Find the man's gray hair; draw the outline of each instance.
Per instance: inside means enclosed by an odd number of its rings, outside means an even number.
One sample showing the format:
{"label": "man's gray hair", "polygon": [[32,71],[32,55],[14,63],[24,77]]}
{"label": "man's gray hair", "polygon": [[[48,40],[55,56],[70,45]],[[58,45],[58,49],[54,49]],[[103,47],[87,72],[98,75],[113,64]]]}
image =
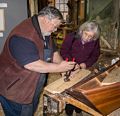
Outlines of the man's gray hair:
{"label": "man's gray hair", "polygon": [[51,6],[47,6],[45,7],[41,10],[40,11],[38,14],[38,16],[47,16],[49,20],[50,18],[50,20],[56,18],[57,18],[63,22],[63,17],[61,13],[57,8]]}
{"label": "man's gray hair", "polygon": [[100,28],[97,22],[95,21],[88,21],[84,23],[79,27],[78,32],[79,35],[80,33],[80,37],[82,35],[83,31],[93,32],[94,33],[94,37],[91,39],[95,40],[99,38],[100,36],[101,29]]}

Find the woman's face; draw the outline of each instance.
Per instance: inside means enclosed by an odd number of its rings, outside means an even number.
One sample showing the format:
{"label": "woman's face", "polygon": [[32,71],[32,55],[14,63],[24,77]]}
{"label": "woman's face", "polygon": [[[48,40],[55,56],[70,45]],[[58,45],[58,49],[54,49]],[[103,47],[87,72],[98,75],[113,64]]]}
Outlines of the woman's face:
{"label": "woman's face", "polygon": [[94,36],[94,32],[84,31],[83,30],[82,37],[82,41],[87,42],[88,42],[92,41]]}

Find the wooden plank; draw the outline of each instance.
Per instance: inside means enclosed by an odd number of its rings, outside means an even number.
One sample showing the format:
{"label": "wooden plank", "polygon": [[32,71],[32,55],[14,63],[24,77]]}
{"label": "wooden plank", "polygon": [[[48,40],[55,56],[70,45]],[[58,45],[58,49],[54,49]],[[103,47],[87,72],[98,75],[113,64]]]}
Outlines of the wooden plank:
{"label": "wooden plank", "polygon": [[91,72],[89,70],[81,69],[80,71],[75,74],[73,74],[75,75],[70,78],[70,81],[66,82],[64,82],[64,77],[62,77],[59,79],[55,81],[47,86],[46,86],[44,90],[54,94],[57,93],[61,93],[66,89],[70,88],[71,87],[77,83],[85,77],[89,75]]}

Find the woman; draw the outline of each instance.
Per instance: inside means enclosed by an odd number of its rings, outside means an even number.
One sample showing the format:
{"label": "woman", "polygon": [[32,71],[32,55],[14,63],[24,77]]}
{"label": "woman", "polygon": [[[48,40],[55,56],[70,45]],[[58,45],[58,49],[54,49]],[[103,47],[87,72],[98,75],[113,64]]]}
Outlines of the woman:
{"label": "woman", "polygon": [[[64,59],[69,58],[67,59],[72,60],[74,58],[76,63],[78,64],[81,69],[85,69],[92,66],[97,60],[100,54],[100,47],[99,42],[100,32],[100,28],[98,24],[94,21],[89,21],[82,24],[77,31],[78,32],[73,32],[67,35],[65,38],[60,51],[61,55],[63,58]],[[81,111],[81,110],[76,107],[73,106],[69,104],[67,104],[65,109],[67,116],[72,116],[74,109],[76,112],[76,113],[80,115]]]}

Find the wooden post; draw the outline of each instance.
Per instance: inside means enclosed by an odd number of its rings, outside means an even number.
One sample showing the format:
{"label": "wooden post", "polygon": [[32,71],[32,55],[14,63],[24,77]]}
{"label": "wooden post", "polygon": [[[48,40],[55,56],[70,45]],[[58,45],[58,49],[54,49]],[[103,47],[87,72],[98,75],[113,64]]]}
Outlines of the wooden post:
{"label": "wooden post", "polygon": [[113,13],[113,21],[115,22],[114,31],[114,49],[117,49],[118,45],[118,37],[119,23],[119,18],[120,20],[119,16],[120,10],[119,12],[120,7],[120,5],[119,7],[120,1],[118,0],[113,0],[113,10],[114,8]]}
{"label": "wooden post", "polygon": [[29,0],[29,3],[31,15],[32,17],[35,13],[35,7],[34,0]]}

